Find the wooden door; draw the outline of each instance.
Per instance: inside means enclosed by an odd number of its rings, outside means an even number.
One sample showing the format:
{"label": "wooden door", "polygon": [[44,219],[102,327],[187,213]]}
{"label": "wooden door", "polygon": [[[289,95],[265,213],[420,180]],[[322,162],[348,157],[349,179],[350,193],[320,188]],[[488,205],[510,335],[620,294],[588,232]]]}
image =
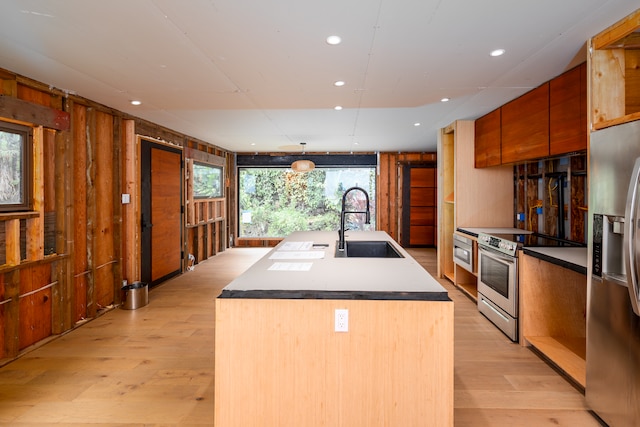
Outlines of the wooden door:
{"label": "wooden door", "polygon": [[182,239],[182,185],[183,179],[182,152],[177,149],[148,141],[142,139],[141,150],[141,181],[142,185],[141,198],[141,273],[142,281],[152,286],[180,273],[182,269],[183,250]]}
{"label": "wooden door", "polygon": [[403,177],[402,243],[403,246],[435,246],[437,229],[437,196],[436,165],[431,163],[426,165],[404,165]]}

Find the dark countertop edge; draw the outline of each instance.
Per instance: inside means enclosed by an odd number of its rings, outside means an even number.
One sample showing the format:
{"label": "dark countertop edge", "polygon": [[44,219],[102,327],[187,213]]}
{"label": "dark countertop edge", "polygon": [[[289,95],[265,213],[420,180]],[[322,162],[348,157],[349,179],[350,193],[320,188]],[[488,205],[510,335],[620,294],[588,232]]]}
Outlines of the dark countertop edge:
{"label": "dark countertop edge", "polygon": [[532,250],[528,250],[525,246],[523,249],[523,253],[530,256],[537,258],[556,265],[566,268],[585,275],[587,274],[587,268],[564,260],[546,255],[539,252],[532,248]]}
{"label": "dark countertop edge", "polygon": [[317,291],[311,290],[307,291],[297,290],[250,290],[246,291],[234,290],[223,290],[218,298],[271,299],[314,299],[323,300],[327,299],[338,300],[394,300],[417,301],[451,301],[448,296],[448,292],[391,292],[341,291]]}

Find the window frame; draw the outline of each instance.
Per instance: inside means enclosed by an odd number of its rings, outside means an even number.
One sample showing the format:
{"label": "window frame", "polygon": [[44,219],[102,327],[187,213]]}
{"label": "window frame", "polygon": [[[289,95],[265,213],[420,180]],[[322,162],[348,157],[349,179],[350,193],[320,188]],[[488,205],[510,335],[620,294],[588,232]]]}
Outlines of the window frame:
{"label": "window frame", "polygon": [[22,200],[18,203],[6,204],[0,204],[0,213],[31,211],[33,200],[33,130],[31,127],[10,122],[0,121],[0,132],[19,134],[22,135],[21,160],[21,180],[20,184],[22,196]]}

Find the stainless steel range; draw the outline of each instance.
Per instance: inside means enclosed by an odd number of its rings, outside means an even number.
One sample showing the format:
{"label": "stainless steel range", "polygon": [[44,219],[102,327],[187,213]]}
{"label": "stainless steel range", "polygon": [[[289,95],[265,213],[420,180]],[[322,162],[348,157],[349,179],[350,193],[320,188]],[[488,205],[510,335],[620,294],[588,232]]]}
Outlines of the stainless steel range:
{"label": "stainless steel range", "polygon": [[524,247],[553,247],[584,246],[584,244],[516,228],[490,228],[458,228],[458,231],[477,237],[478,247],[478,278],[477,283],[479,311],[499,328],[513,341],[518,342],[518,284],[518,250]]}
{"label": "stainless steel range", "polygon": [[478,310],[499,328],[513,341],[518,342],[518,261],[517,252],[521,247],[526,235],[533,233],[522,230],[522,234],[489,234],[482,232],[478,233],[478,281],[477,285],[478,295]]}

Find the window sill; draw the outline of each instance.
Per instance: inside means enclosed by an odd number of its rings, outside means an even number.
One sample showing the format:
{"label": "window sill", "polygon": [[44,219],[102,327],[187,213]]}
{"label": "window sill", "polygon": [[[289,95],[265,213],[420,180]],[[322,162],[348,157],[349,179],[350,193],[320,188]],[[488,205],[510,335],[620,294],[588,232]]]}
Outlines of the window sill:
{"label": "window sill", "polygon": [[23,211],[19,212],[0,212],[0,221],[6,221],[18,219],[22,219],[35,218],[40,216],[40,212],[34,211]]}

